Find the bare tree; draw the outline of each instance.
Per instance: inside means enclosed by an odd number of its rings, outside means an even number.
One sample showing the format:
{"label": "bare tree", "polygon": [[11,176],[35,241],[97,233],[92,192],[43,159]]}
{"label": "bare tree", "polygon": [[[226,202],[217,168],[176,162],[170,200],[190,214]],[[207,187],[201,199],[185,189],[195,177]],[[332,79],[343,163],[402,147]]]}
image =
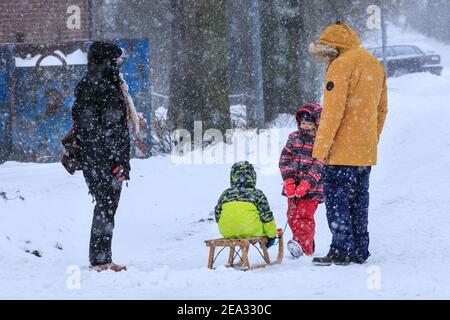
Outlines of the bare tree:
{"label": "bare tree", "polygon": [[227,29],[226,0],[199,0],[193,1],[171,0],[172,17],[172,66],[170,76],[170,92],[169,119],[173,129],[183,128],[193,132],[194,121],[203,121],[203,129],[216,128],[225,131],[230,125],[228,96],[229,92],[228,73],[228,55],[226,39]]}

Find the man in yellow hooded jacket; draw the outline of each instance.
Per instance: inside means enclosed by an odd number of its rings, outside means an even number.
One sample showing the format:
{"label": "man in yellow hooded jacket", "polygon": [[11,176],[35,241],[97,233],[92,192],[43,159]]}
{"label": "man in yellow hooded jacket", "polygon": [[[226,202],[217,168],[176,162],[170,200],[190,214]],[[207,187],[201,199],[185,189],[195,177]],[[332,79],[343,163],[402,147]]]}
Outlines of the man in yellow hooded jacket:
{"label": "man in yellow hooded jacket", "polygon": [[387,114],[387,87],[385,70],[378,60],[362,47],[358,35],[346,24],[339,22],[326,28],[317,41],[310,45],[310,53],[316,58],[329,63],[324,86],[324,104],[321,119],[314,146],[313,157],[324,161],[324,189],[328,223],[333,236],[330,250],[326,257],[313,259],[316,265],[347,264],[351,262],[364,263],[370,255],[369,250],[368,216],[369,196],[369,180],[371,167],[377,164],[377,147]]}

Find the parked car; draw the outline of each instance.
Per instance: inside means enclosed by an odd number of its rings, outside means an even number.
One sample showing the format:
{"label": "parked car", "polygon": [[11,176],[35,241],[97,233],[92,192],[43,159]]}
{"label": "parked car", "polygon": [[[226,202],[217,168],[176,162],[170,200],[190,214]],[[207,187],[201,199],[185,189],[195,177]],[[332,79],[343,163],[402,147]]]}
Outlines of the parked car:
{"label": "parked car", "polygon": [[[387,68],[387,72],[389,77],[402,75],[407,73],[424,72],[428,72],[441,76],[443,68],[441,64],[441,56],[433,52],[425,52],[416,46],[410,45],[395,45],[395,46],[386,46]],[[372,53],[379,61],[383,61],[382,47],[377,48],[369,48],[368,51]]]}

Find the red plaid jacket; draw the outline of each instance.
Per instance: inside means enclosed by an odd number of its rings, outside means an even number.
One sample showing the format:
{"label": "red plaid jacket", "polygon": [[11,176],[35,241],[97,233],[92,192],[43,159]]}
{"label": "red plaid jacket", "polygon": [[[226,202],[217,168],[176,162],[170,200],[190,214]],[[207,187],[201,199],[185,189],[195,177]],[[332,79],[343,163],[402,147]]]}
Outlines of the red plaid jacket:
{"label": "red plaid jacket", "polygon": [[305,131],[301,130],[291,133],[286,144],[282,151],[279,162],[279,166],[283,181],[290,178],[294,178],[297,186],[301,180],[306,180],[311,185],[311,189],[307,193],[302,199],[316,200],[323,203],[323,192],[322,175],[324,163],[312,157],[312,155],[314,144],[314,137],[310,135]]}

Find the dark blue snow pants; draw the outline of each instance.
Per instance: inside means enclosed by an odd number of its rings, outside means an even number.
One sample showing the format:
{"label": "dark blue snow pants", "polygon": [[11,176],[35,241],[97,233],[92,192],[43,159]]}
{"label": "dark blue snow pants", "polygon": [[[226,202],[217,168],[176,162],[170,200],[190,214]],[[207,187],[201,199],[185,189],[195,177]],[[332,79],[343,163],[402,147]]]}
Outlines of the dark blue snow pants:
{"label": "dark blue snow pants", "polygon": [[369,245],[368,220],[369,196],[369,182],[371,167],[335,166],[331,165],[324,168],[324,190],[328,224],[332,234],[332,241],[329,254],[338,259],[351,259],[352,261],[362,263],[366,261],[370,254],[368,249]]}

